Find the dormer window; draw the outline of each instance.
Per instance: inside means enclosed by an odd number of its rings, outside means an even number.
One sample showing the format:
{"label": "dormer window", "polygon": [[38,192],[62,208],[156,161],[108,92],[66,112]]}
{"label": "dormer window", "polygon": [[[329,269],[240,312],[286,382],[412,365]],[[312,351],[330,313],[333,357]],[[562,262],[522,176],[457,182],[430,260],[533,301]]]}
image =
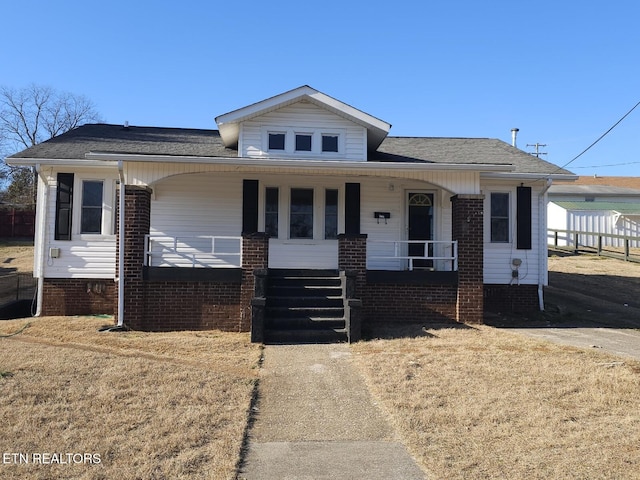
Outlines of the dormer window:
{"label": "dormer window", "polygon": [[339,158],[345,156],[347,129],[335,128],[328,129],[309,127],[302,129],[272,125],[261,126],[263,147],[259,149],[265,154],[271,153],[278,157],[287,156],[302,158],[317,157]]}
{"label": "dormer window", "polygon": [[322,134],[322,152],[339,152],[338,145],[339,135]]}
{"label": "dormer window", "polygon": [[268,146],[269,150],[274,150],[285,151],[285,144],[286,134],[282,132],[270,132],[268,135]]}
{"label": "dormer window", "polygon": [[296,133],[295,140],[295,150],[298,152],[312,152],[312,133]]}

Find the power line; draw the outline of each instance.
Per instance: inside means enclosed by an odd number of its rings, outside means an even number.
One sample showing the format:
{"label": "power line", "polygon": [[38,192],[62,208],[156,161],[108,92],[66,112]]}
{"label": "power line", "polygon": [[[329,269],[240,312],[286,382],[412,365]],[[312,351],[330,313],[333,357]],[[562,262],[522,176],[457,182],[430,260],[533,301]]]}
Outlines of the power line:
{"label": "power line", "polygon": [[585,149],[567,163],[560,167],[556,171],[563,169],[572,163],[593,147],[616,127],[629,115],[640,105],[640,102],[638,102],[624,115],[613,125],[597,139]]}
{"label": "power line", "polygon": [[593,168],[610,167],[625,166],[629,165],[640,164],[640,161],[633,161],[635,162],[631,162],[612,164],[601,165],[583,166],[578,166],[572,167],[576,169],[587,168]]}

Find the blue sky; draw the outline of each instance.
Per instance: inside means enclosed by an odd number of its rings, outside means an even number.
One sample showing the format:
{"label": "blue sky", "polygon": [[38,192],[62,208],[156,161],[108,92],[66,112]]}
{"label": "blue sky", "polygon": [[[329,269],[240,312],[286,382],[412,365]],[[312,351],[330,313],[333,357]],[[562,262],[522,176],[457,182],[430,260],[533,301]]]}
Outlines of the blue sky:
{"label": "blue sky", "polygon": [[[533,151],[527,144],[544,143],[545,159],[562,166],[578,155],[640,101],[640,27],[640,2],[629,0],[583,2],[575,0],[395,1],[328,0],[310,3],[274,0],[270,2],[247,0],[237,2],[140,0],[97,2],[69,0],[22,0],[2,4],[2,44],[0,48],[0,85],[19,88],[34,83],[89,96],[107,123],[128,122],[132,125],[215,128],[215,116],[306,84],[392,124],[391,136],[491,137],[511,142],[510,128],[519,127],[518,148]],[[640,106],[615,129],[568,168],[581,175],[640,175],[640,159],[636,141],[640,132]]]}

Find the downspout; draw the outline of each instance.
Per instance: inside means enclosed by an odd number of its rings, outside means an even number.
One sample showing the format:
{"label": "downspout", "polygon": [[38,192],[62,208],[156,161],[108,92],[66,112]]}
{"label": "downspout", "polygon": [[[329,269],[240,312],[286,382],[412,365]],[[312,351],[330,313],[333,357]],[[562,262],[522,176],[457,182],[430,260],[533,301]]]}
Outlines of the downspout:
{"label": "downspout", "polygon": [[546,201],[546,195],[553,182],[551,178],[548,178],[545,186],[539,194],[538,198],[539,202],[539,254],[538,281],[538,290],[539,310],[544,312],[543,279],[543,272],[545,272],[545,264],[547,253],[547,237],[546,220],[547,216]]}
{"label": "downspout", "polygon": [[125,214],[125,187],[123,162],[119,159],[118,164],[118,172],[120,185],[119,192],[119,212],[118,227],[119,231],[118,240],[119,244],[118,253],[118,313],[117,327],[121,329],[124,325],[124,268],[125,224],[124,220]]}
{"label": "downspout", "polygon": [[42,181],[43,189],[43,195],[40,212],[39,232],[40,241],[37,260],[39,268],[38,269],[39,274],[37,284],[36,309],[34,316],[38,317],[41,316],[43,301],[44,275],[46,243],[48,242],[47,233],[47,215],[48,207],[49,187],[47,179],[41,170],[41,164],[36,164],[36,171],[39,177]]}

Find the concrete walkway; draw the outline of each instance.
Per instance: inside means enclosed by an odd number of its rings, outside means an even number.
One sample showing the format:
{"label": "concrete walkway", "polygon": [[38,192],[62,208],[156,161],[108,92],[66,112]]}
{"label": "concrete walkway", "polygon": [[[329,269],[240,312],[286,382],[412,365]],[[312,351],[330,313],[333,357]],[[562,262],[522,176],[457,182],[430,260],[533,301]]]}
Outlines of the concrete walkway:
{"label": "concrete walkway", "polygon": [[370,395],[362,377],[353,365],[348,345],[341,344],[323,345],[270,345],[265,347],[263,366],[261,372],[257,410],[255,421],[249,433],[248,452],[239,478],[248,480],[325,479],[409,480],[425,478],[424,474],[398,439]]}

